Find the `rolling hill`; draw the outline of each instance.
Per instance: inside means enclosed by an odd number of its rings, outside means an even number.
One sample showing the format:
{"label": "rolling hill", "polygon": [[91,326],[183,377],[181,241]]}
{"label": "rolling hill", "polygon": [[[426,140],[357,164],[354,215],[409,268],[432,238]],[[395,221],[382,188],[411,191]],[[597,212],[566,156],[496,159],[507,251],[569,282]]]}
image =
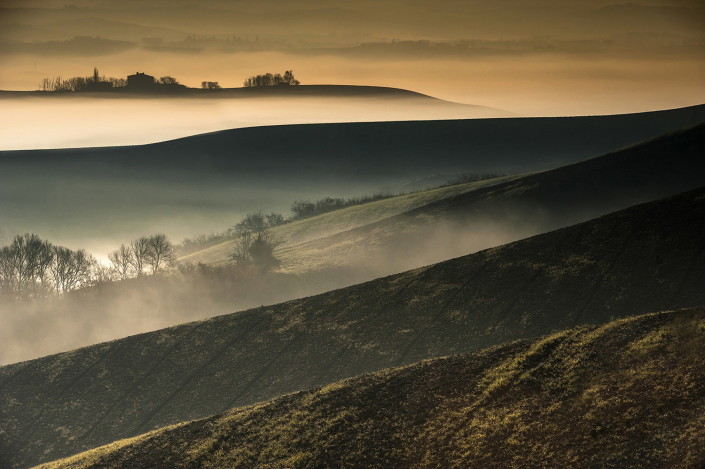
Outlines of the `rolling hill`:
{"label": "rolling hill", "polygon": [[0,450],[6,466],[19,467],[49,461],[166,425],[189,420],[372,371],[412,363],[427,358],[472,351],[505,342],[540,335],[586,323],[602,323],[616,317],[705,304],[705,252],[701,241],[705,226],[705,188],[628,209],[581,224],[442,263],[309,298],[218,317],[0,368]]}
{"label": "rolling hill", "polygon": [[[274,228],[273,234],[284,241],[280,251],[283,272],[299,273],[339,268],[358,269],[370,278],[406,270],[576,223],[623,208],[696,188],[705,185],[705,123],[697,126],[675,132],[602,156],[548,171],[441,188],[352,207]],[[227,262],[235,244],[234,239],[185,256],[181,261],[219,263]]]}
{"label": "rolling hill", "polygon": [[657,313],[611,322],[602,326],[579,327],[532,340],[515,342],[474,353],[430,360],[413,365],[362,376],[171,427],[112,444],[60,461],[40,466],[45,469],[193,467],[284,468],[338,467],[392,468],[529,468],[548,467],[693,468],[705,466],[705,365],[699,352],[705,347],[705,308]]}
{"label": "rolling hill", "polygon": [[[224,131],[148,145],[119,147],[0,152],[0,215],[9,230],[37,232],[50,239],[95,251],[107,250],[151,230],[165,231],[177,237],[226,228],[247,212],[259,209],[286,212],[293,200],[331,196],[349,196],[381,191],[393,191],[410,181],[439,174],[486,173],[512,174],[554,168],[615,150],[664,133],[705,122],[705,105],[681,109],[629,115],[553,118],[519,118],[273,126]],[[140,118],[125,108],[126,125]],[[138,109],[148,110],[151,102],[148,98]],[[101,115],[95,107],[86,115]]]}
{"label": "rolling hill", "polygon": [[234,249],[234,239],[182,257],[179,273],[166,277],[149,277],[100,286],[55,299],[17,304],[0,304],[0,365],[7,364],[227,313],[308,296],[474,252],[589,219],[611,211],[705,185],[705,126],[701,125],[664,136],[600,157],[546,172],[500,178],[439,188],[354,206],[276,227],[271,234],[284,241],[277,254],[284,262],[277,272],[263,273],[231,264],[230,254]]}

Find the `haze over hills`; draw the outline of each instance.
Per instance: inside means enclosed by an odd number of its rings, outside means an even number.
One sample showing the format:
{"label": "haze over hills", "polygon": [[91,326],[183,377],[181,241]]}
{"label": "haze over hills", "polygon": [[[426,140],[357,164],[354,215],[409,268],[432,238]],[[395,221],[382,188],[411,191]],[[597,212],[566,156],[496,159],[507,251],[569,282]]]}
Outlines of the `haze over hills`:
{"label": "haze over hills", "polygon": [[445,101],[408,90],[387,87],[332,85],[307,85],[206,89],[167,85],[161,86],[111,88],[100,91],[57,92],[45,91],[0,91],[1,110],[0,115],[0,150],[121,146],[153,143],[208,132],[255,126],[337,122],[462,119],[512,116],[509,112],[487,107]]}
{"label": "haze over hills", "polygon": [[5,323],[0,330],[0,364],[7,364],[185,322],[316,294],[488,248],[585,220],[641,202],[645,202],[705,185],[705,125],[664,136],[614,153],[555,170],[522,176],[511,176],[449,186],[358,205],[274,227],[270,234],[284,242],[275,253],[283,262],[278,271],[265,274],[233,264],[234,238],[180,258],[180,273],[104,284],[57,298],[0,305],[0,318]]}
{"label": "haze over hills", "polygon": [[285,241],[275,254],[284,262],[277,272],[264,273],[232,264],[231,254],[235,248],[235,239],[217,244],[179,259],[181,272],[169,276],[143,277],[94,287],[57,298],[0,305],[0,318],[5,323],[0,330],[0,364],[11,363],[185,322],[316,294],[488,248],[585,220],[621,208],[705,185],[705,126],[701,125],[568,167],[525,176],[512,176],[456,185],[365,203],[272,228],[272,236]]}
{"label": "haze over hills", "polygon": [[[299,273],[336,268],[358,269],[380,276],[424,265],[579,222],[619,209],[699,187],[705,183],[705,125],[701,124],[602,156],[548,171],[443,188],[350,208],[274,228],[272,232],[285,241],[281,249],[282,271]],[[182,261],[214,263],[226,262],[236,243],[232,240],[185,256]],[[384,209],[394,207],[393,202],[397,203],[394,211]]]}
{"label": "haze over hills", "polygon": [[430,357],[466,352],[516,339],[531,337],[586,323],[602,323],[616,317],[705,304],[701,279],[705,277],[705,259],[700,236],[705,228],[705,188],[685,194],[627,209],[595,220],[461,258],[317,296],[197,322],[0,368],[0,451],[7,466],[20,467],[54,459],[159,427],[199,417],[363,373],[410,363]]}
{"label": "haze over hills", "polygon": [[705,309],[657,313],[611,322],[603,326],[579,327],[532,340],[514,342],[474,353],[425,361],[409,366],[365,375],[247,407],[236,408],[214,416],[169,427],[128,440],[119,441],[67,459],[40,466],[45,469],[199,467],[289,468],[293,467],[440,468],[618,467],[622,468],[671,467],[695,468],[705,465],[705,388],[697,384],[705,381],[705,367],[700,352],[705,346]]}
{"label": "haze over hills", "polygon": [[416,122],[334,124],[262,127],[209,134],[151,145],[128,147],[0,152],[0,182],[3,192],[0,211],[7,232],[36,232],[59,243],[103,254],[121,243],[150,231],[162,231],[176,239],[229,226],[247,212],[259,209],[285,212],[295,199],[356,195],[394,189],[414,179],[439,174],[494,172],[507,174],[553,168],[598,155],[673,130],[705,121],[705,105],[682,109],[630,115],[541,119],[492,119]]}

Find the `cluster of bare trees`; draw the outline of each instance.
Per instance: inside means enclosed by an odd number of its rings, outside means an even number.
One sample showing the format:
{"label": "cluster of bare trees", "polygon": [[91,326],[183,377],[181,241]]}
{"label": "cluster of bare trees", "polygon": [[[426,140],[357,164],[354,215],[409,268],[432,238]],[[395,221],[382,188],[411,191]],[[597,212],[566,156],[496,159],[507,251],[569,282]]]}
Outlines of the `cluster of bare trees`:
{"label": "cluster of bare trees", "polygon": [[311,217],[320,214],[340,209],[347,207],[377,201],[395,196],[389,193],[378,193],[371,195],[365,195],[357,197],[343,198],[326,197],[315,201],[303,200],[296,200],[291,206],[292,220],[296,220]]}
{"label": "cluster of bare trees", "polygon": [[213,244],[240,237],[244,232],[259,232],[285,223],[289,221],[283,215],[273,212],[266,214],[260,211],[247,214],[241,221],[234,225],[223,231],[203,234],[190,238],[186,238],[179,244],[174,247],[180,257],[201,249]]}
{"label": "cluster of bare trees", "polygon": [[246,215],[244,219],[233,227],[231,231],[236,237],[234,248],[229,255],[237,264],[253,265],[264,271],[268,271],[279,266],[281,262],[275,255],[275,250],[282,242],[268,228],[283,224],[285,220],[282,215],[274,213],[266,214],[255,212]]}
{"label": "cluster of bare trees", "polygon": [[289,70],[282,75],[277,73],[278,74],[267,73],[263,75],[258,75],[247,78],[244,83],[244,87],[261,87],[283,85],[290,85],[294,86],[300,84],[300,82],[294,78],[293,71]]}
{"label": "cluster of bare trees", "polygon": [[156,274],[173,265],[175,259],[174,248],[172,244],[164,234],[157,234],[150,236],[145,236],[134,240],[127,246],[123,244],[116,250],[109,254],[109,259],[112,265],[112,268],[117,278],[124,279],[143,275],[146,273]]}
{"label": "cluster of bare trees", "polygon": [[156,81],[156,85],[177,87],[182,87],[183,85],[175,78],[171,76],[162,76]]}
{"label": "cluster of bare trees", "polygon": [[147,273],[156,274],[173,265],[175,257],[173,245],[164,234],[157,234],[136,239],[127,246],[123,245],[109,255],[111,266],[104,266],[84,250],[72,250],[41,239],[37,234],[16,235],[9,245],[0,248],[0,296],[22,299],[43,297],[48,295],[64,293],[102,282],[128,278],[143,275]]}
{"label": "cluster of bare trees", "polygon": [[60,92],[97,91],[123,87],[127,86],[127,80],[119,78],[100,76],[97,68],[95,68],[92,76],[82,77],[75,77],[64,79],[60,77],[48,78],[44,78],[39,86],[41,91]]}
{"label": "cluster of bare trees", "polygon": [[2,295],[18,298],[32,298],[72,291],[92,283],[98,278],[98,262],[84,250],[74,251],[66,247],[56,246],[34,234],[16,235],[10,245],[0,248],[0,291]]}

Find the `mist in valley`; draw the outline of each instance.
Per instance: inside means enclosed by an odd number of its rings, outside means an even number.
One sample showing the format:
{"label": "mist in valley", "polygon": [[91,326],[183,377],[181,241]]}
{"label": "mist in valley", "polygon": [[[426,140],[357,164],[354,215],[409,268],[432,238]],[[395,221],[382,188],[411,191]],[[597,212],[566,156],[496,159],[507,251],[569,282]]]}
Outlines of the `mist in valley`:
{"label": "mist in valley", "polygon": [[[205,264],[198,258],[184,257],[168,272],[101,284],[61,295],[31,300],[3,300],[0,304],[0,364],[9,364],[188,322],[305,297],[417,268],[498,246],[596,217],[607,212],[629,206],[631,201],[613,201],[600,208],[555,210],[537,205],[508,202],[495,207],[489,202],[489,210],[481,205],[470,211],[404,214],[358,228],[343,230],[305,232],[297,237],[285,238],[287,223],[272,230],[282,243],[274,252],[282,264],[273,271],[263,271],[255,266],[239,265],[234,261]],[[232,243],[224,249],[234,251]]]}
{"label": "mist in valley", "polygon": [[518,214],[510,223],[476,219],[473,223],[441,222],[407,231],[390,239],[370,239],[368,243],[359,243],[351,249],[336,250],[333,257],[307,256],[305,244],[284,245],[275,252],[282,262],[279,270],[264,272],[253,266],[238,265],[234,262],[217,266],[182,261],[168,273],[142,276],[126,280],[104,283],[64,294],[29,300],[12,300],[4,297],[0,304],[0,364],[13,363],[183,323],[313,295],[449,259],[499,245],[545,231],[546,227],[537,219],[520,219]]}

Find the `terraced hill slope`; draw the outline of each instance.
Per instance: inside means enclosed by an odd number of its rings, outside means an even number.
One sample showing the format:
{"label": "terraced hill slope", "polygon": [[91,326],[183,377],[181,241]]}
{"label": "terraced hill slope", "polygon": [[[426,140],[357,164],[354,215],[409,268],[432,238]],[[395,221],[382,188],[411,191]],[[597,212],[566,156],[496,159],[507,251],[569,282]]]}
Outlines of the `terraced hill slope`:
{"label": "terraced hill slope", "polygon": [[586,323],[600,323],[619,316],[705,304],[705,250],[701,241],[705,226],[705,188],[692,192],[624,210],[589,222],[450,261],[317,296],[192,323],[0,368],[0,450],[6,466],[20,467],[48,461],[166,425],[197,418],[367,372],[411,363],[431,357],[466,352],[513,340],[540,335]]}
{"label": "terraced hill slope", "polygon": [[537,339],[515,342],[470,354],[442,358],[345,380],[320,388],[287,396],[117,442],[64,460],[41,466],[46,469],[193,467],[286,468],[325,467],[408,468],[527,468],[549,467],[692,468],[705,466],[705,364],[699,352],[705,348],[705,308],[650,314],[594,326],[567,330]]}

